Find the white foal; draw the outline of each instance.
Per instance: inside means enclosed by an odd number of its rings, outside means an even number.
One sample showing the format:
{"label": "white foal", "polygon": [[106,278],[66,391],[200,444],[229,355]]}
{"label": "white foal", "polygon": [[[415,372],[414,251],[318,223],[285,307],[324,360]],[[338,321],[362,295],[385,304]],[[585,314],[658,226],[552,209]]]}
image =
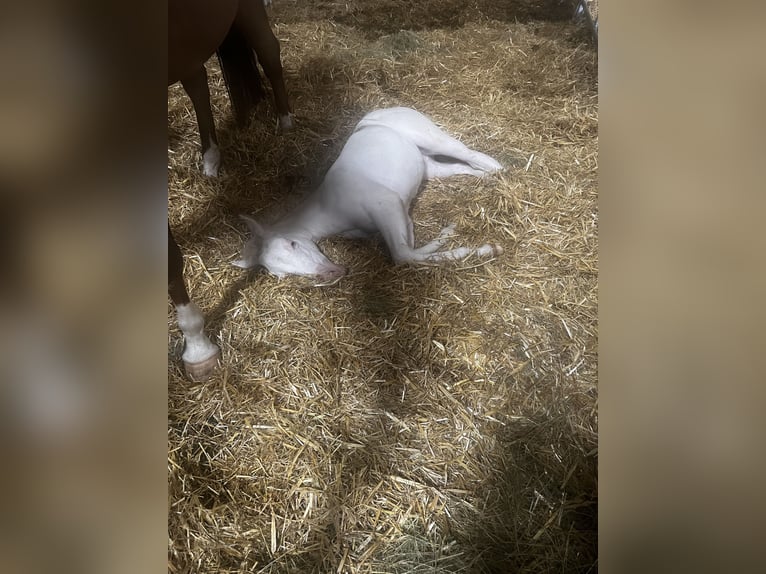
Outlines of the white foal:
{"label": "white foal", "polygon": [[425,116],[410,108],[390,108],[369,113],[360,121],[335,162],[328,171],[321,185],[293,211],[269,227],[243,215],[253,237],[244,245],[242,258],[233,264],[246,269],[260,264],[279,278],[291,274],[317,277],[323,281],[331,281],[345,275],[345,269],[331,262],[318,248],[316,242],[327,237],[340,234],[350,237],[363,237],[379,232],[387,245],[395,263],[417,263],[461,259],[469,255],[492,256],[502,253],[501,246],[485,245],[477,248],[461,247],[446,251],[438,251],[455,225],[445,227],[437,238],[421,247],[416,248],[409,208],[425,179],[462,174],[478,176],[503,169],[499,163],[487,155],[470,149],[445,133]]}

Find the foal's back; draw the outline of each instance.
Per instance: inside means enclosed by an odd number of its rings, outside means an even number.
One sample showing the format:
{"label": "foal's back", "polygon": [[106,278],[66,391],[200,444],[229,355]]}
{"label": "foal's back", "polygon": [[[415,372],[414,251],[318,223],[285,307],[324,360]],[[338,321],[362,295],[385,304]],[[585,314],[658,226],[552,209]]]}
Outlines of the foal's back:
{"label": "foal's back", "polygon": [[423,156],[418,147],[407,137],[390,127],[374,125],[357,129],[350,137],[333,166],[329,169],[322,186],[328,192],[339,197],[348,194],[359,200],[361,196],[370,195],[366,200],[374,201],[374,197],[386,190],[398,195],[403,202],[408,205],[417,192],[425,176],[425,166]]}

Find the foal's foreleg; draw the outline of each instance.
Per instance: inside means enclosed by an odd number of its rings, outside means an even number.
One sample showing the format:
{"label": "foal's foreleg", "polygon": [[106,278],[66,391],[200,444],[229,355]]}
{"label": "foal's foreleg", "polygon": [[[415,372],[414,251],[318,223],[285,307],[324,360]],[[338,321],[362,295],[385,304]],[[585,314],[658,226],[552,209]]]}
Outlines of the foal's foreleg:
{"label": "foal's foreleg", "polygon": [[192,102],[196,115],[201,142],[203,162],[203,172],[205,176],[217,177],[220,165],[220,152],[218,146],[210,100],[210,95],[206,71],[203,65],[195,74],[181,82]]}
{"label": "foal's foreleg", "polygon": [[414,250],[420,255],[433,253],[443,246],[449,236],[451,236],[455,228],[455,224],[451,224],[442,229],[438,236],[430,242]]}
{"label": "foal's foreleg", "polygon": [[431,262],[447,260],[461,260],[471,255],[475,255],[481,257],[493,257],[502,254],[503,250],[501,246],[486,244],[476,248],[468,247],[461,247],[450,250],[421,255],[419,253],[417,261],[427,261]]}
{"label": "foal's foreleg", "polygon": [[256,0],[241,0],[239,4],[238,11],[235,22],[246,36],[250,44],[257,54],[258,60],[270,82],[272,87],[277,113],[279,117],[279,127],[283,132],[291,130],[294,124],[284,80],[280,49],[280,43],[272,31],[263,2]]}
{"label": "foal's foreleg", "polygon": [[454,229],[453,225],[444,228],[437,238],[420,248],[414,248],[414,237],[412,231],[412,222],[405,206],[399,199],[395,198],[380,203],[378,208],[372,217],[390,251],[392,257],[395,263],[414,263],[433,262],[445,260],[458,260],[474,254],[482,257],[502,254],[502,248],[498,245],[492,245],[486,244],[477,248],[461,247],[441,252],[435,251],[442,246],[448,236]]}
{"label": "foal's foreleg", "polygon": [[481,257],[491,257],[499,255],[503,252],[502,246],[486,244],[479,247],[459,247],[451,250],[443,251],[432,251],[429,249],[424,249],[398,248],[396,253],[392,253],[395,263],[416,263],[435,262],[449,260],[461,260],[471,255],[475,255]]}

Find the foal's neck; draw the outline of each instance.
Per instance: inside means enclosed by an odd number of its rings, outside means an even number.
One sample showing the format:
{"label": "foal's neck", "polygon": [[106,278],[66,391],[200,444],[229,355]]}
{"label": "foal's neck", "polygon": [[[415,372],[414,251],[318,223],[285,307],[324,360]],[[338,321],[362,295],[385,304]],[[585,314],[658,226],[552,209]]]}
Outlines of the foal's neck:
{"label": "foal's neck", "polygon": [[289,236],[298,236],[308,238],[315,242],[343,231],[343,227],[338,220],[337,215],[321,204],[321,187],[306,197],[303,201],[277,221],[272,227],[277,233]]}

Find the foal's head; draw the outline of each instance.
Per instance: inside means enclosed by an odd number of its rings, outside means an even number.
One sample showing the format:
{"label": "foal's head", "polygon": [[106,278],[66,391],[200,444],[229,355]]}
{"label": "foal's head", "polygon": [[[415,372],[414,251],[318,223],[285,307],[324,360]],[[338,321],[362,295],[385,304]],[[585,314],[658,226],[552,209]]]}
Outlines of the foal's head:
{"label": "foal's head", "polygon": [[315,277],[324,282],[333,281],[345,275],[346,269],[330,261],[319,249],[316,243],[305,237],[284,235],[277,233],[247,216],[242,216],[253,236],[244,245],[241,259],[234,262],[236,266],[247,269],[260,265],[264,267],[271,273],[281,278],[290,275],[295,275]]}

